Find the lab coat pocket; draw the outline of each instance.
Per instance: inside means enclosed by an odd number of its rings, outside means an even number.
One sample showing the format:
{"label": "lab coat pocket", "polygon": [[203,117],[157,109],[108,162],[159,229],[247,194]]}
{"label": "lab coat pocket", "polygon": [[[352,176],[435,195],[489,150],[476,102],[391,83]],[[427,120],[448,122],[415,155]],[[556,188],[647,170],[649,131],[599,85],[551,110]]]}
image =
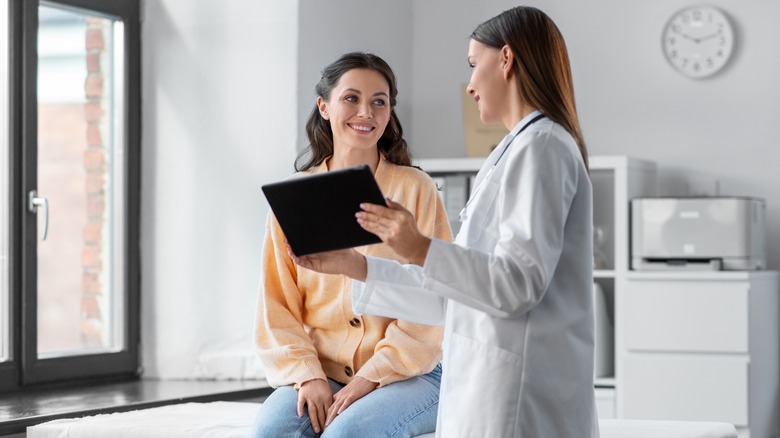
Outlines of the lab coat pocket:
{"label": "lab coat pocket", "polygon": [[[451,333],[447,357],[448,361],[444,365],[452,368],[446,374],[448,381],[442,383],[447,389],[446,397],[441,398],[443,421],[443,436],[449,437],[472,436],[515,436],[523,370],[523,357],[512,352],[455,333]],[[456,419],[450,423],[447,419]]]}

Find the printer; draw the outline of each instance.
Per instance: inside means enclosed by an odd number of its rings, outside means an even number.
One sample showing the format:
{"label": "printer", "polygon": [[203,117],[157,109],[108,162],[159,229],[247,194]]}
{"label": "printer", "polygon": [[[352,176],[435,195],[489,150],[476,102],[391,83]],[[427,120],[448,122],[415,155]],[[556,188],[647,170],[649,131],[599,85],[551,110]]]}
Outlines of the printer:
{"label": "printer", "polygon": [[655,198],[638,198],[631,200],[631,269],[639,270],[760,270],[765,268],[766,246],[765,201],[759,198],[745,197],[659,197]]}

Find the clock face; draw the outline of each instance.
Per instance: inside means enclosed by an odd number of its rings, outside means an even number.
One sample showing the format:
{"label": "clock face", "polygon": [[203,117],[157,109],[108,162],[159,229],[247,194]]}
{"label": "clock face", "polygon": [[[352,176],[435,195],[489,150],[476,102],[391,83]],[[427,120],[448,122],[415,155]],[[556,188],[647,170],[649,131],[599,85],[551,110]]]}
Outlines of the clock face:
{"label": "clock face", "polygon": [[663,51],[670,64],[680,72],[692,78],[702,78],[712,75],[725,66],[732,53],[734,45],[734,33],[727,16],[717,8],[706,6],[697,6],[684,9],[676,13],[668,20],[663,33]]}

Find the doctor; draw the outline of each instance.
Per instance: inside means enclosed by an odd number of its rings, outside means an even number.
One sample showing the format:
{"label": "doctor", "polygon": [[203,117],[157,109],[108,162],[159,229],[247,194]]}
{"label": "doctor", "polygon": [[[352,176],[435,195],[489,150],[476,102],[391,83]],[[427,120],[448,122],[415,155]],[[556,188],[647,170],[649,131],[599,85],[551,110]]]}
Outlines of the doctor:
{"label": "doctor", "polygon": [[443,371],[436,433],[438,437],[472,437],[577,438],[598,436],[593,384],[594,320],[592,294],[592,195],[587,163],[587,154],[577,117],[566,45],[556,25],[541,10],[524,6],[512,8],[478,26],[471,36],[467,59],[473,71],[467,91],[477,103],[483,123],[501,123],[511,132],[486,160],[476,179],[476,190],[461,214],[462,228],[454,243],[428,238],[418,231],[413,215],[398,204],[388,200],[389,208],[366,204],[356,218],[365,229],[374,233],[410,264],[364,256],[352,250],[293,258],[301,266],[326,273],[343,273],[359,281],[353,282],[353,307],[356,312],[401,318],[429,324],[445,323]]}

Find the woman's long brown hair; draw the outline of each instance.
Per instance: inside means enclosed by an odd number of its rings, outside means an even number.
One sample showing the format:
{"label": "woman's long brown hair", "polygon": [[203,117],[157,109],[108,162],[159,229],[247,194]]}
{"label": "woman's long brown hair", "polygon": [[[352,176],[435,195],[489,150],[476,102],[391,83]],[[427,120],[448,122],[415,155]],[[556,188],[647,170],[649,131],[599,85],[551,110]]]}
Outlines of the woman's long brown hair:
{"label": "woman's long brown hair", "polygon": [[479,25],[471,35],[472,39],[488,46],[499,49],[507,45],[514,54],[514,68],[522,100],[535,107],[544,115],[565,128],[575,140],[587,169],[588,166],[588,154],[577,115],[570,64],[566,45],[562,35],[553,21],[543,12],[533,7],[519,6],[505,11]]}

